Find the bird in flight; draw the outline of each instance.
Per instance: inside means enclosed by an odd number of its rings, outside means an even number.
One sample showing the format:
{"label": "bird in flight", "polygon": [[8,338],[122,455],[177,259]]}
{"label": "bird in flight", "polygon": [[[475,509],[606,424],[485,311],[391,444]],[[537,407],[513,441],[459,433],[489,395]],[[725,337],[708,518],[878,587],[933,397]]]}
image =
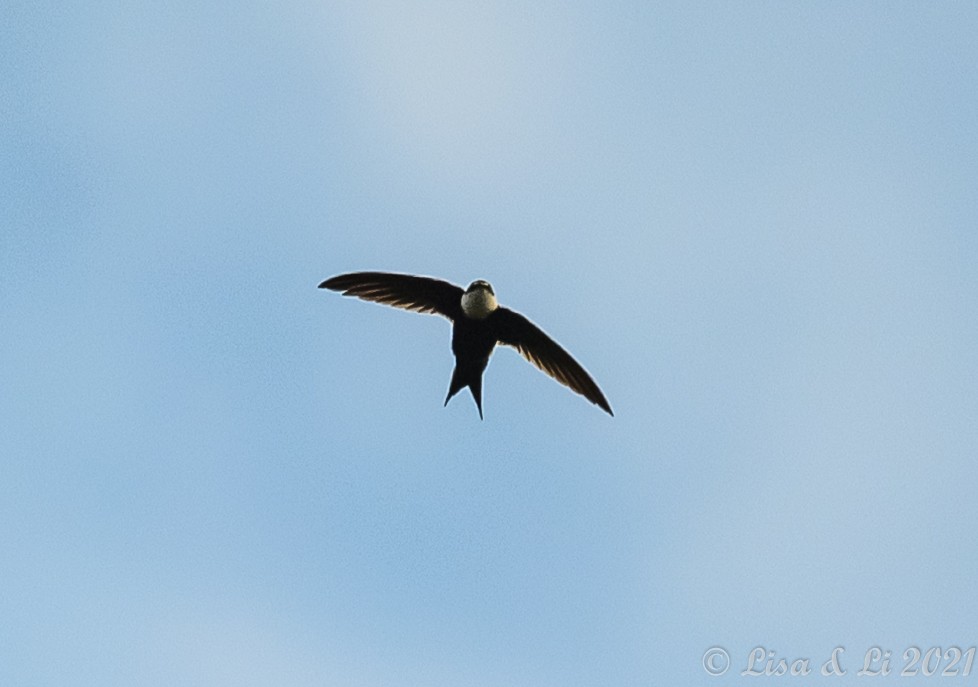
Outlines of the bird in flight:
{"label": "bird in flight", "polygon": [[427,277],[381,272],[355,272],[332,277],[322,282],[318,287],[340,292],[346,295],[421,313],[436,314],[447,318],[453,323],[452,348],[456,361],[445,404],[464,387],[469,387],[482,419],[482,376],[496,343],[512,346],[526,359],[554,379],[613,415],[610,405],[593,379],[569,353],[523,315],[498,305],[492,286],[484,280],[474,281],[465,289],[445,281]]}

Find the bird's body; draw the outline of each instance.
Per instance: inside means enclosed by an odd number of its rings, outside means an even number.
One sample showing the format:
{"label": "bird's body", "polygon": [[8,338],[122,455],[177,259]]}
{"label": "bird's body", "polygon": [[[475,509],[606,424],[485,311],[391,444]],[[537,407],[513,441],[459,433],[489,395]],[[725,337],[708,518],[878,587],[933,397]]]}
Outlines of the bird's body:
{"label": "bird's body", "polygon": [[465,290],[447,282],[426,277],[380,272],[360,272],[335,276],[321,283],[319,288],[326,288],[364,299],[419,312],[443,315],[453,322],[452,348],[456,361],[445,404],[462,388],[469,387],[482,418],[482,376],[495,345],[499,343],[515,347],[525,358],[552,377],[613,415],[609,404],[591,377],[565,350],[523,316],[498,304],[491,285],[482,280],[475,281]]}
{"label": "bird's body", "polygon": [[464,387],[469,387],[482,417],[481,398],[482,376],[498,339],[492,330],[491,323],[487,321],[492,315],[482,319],[474,319],[464,315],[453,323],[452,349],[456,362],[445,404],[456,393]]}

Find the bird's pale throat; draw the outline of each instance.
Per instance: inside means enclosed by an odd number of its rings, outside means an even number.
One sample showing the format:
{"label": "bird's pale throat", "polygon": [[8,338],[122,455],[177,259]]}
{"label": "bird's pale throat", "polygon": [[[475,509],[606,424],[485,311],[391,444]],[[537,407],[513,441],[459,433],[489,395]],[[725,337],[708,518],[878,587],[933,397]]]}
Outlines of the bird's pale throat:
{"label": "bird's pale throat", "polygon": [[468,318],[481,320],[484,319],[495,310],[498,306],[495,296],[491,291],[485,288],[476,288],[465,292],[462,297],[461,305],[463,312]]}

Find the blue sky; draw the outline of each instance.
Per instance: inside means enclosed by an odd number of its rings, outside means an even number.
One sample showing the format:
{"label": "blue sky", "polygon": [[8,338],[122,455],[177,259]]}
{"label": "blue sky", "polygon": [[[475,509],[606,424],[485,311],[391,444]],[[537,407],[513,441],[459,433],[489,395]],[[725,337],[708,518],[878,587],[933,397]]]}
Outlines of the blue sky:
{"label": "blue sky", "polygon": [[[970,3],[140,3],[13,2],[0,9],[0,683],[7,685],[620,685],[737,683],[754,646],[819,666],[842,645],[847,676],[794,678],[807,684],[850,684],[871,646],[902,651],[978,644],[975,466],[978,434],[978,9]],[[447,322],[348,299],[315,288],[326,276],[366,268],[491,281],[501,302],[526,314],[568,348],[598,380],[617,414],[612,419],[502,348],[486,371],[484,423],[466,394],[441,407],[452,366]],[[732,657],[724,677],[708,676],[701,659],[715,645]]]}

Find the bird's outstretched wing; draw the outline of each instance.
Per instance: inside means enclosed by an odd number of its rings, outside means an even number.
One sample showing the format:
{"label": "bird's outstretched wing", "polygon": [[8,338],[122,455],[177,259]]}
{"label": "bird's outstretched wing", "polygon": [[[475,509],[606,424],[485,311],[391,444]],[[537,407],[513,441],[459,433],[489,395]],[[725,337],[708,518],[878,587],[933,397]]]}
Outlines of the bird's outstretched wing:
{"label": "bird's outstretched wing", "polygon": [[506,308],[500,307],[490,316],[499,342],[516,348],[521,355],[541,370],[598,406],[613,416],[611,408],[598,386],[584,369],[571,355],[539,328],[522,315]]}
{"label": "bird's outstretched wing", "polygon": [[378,272],[357,272],[334,276],[322,282],[319,287],[341,292],[347,295],[421,313],[439,314],[454,321],[461,313],[462,288],[444,281],[431,278],[402,274]]}

